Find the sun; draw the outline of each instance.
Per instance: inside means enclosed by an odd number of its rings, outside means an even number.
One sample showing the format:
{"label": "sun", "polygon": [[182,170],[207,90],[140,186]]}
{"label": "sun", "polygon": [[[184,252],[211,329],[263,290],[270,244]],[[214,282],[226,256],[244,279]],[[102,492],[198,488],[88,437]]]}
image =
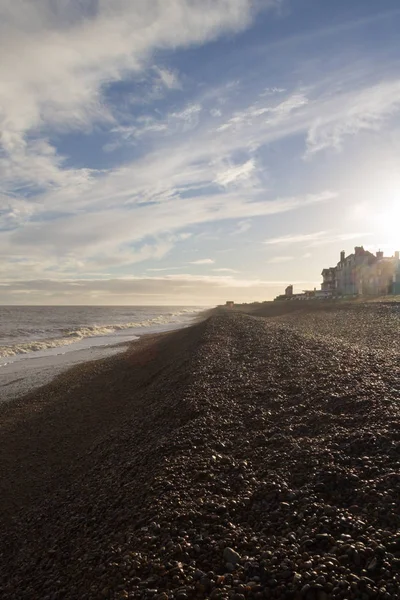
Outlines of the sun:
{"label": "sun", "polygon": [[375,215],[376,232],[382,244],[382,249],[385,249],[389,252],[393,253],[396,251],[400,250],[400,192],[398,198],[398,199],[392,203],[379,214]]}

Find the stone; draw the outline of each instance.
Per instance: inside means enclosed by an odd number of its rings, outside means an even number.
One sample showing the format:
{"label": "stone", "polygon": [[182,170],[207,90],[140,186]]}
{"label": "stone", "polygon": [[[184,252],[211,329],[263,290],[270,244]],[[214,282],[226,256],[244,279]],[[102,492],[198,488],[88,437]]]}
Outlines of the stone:
{"label": "stone", "polygon": [[378,562],[375,556],[369,563],[367,567],[367,570],[370,572],[372,572],[376,570],[378,563]]}
{"label": "stone", "polygon": [[223,553],[223,557],[226,563],[230,563],[235,566],[240,563],[241,559],[241,556],[235,551],[231,548],[230,547],[226,547]]}
{"label": "stone", "polygon": [[199,580],[206,576],[206,574],[202,571],[200,569],[196,569],[193,576],[195,580]]}

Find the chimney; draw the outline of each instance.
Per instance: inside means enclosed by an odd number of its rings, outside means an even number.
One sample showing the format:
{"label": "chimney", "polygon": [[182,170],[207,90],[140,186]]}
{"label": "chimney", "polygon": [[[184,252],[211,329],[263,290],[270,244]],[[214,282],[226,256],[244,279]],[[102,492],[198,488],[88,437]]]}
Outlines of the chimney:
{"label": "chimney", "polygon": [[384,254],[380,249],[376,254],[376,256],[378,260],[382,260],[384,256]]}
{"label": "chimney", "polygon": [[396,251],[394,255],[394,256],[396,260],[400,260],[400,252],[398,251]]}
{"label": "chimney", "polygon": [[341,251],[340,256],[340,261],[342,264],[345,260],[345,251]]}

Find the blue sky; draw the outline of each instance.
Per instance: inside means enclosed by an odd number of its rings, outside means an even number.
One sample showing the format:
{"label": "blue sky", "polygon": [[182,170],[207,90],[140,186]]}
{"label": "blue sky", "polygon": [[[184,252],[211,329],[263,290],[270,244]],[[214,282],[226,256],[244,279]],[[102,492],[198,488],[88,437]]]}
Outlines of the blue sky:
{"label": "blue sky", "polygon": [[23,304],[214,304],[231,298],[242,301],[271,299],[290,282],[299,290],[319,285],[321,268],[335,265],[342,249],[349,253],[356,244],[391,254],[400,247],[400,49],[398,43],[400,7],[397,1],[245,0],[90,0],[0,1],[0,302]]}

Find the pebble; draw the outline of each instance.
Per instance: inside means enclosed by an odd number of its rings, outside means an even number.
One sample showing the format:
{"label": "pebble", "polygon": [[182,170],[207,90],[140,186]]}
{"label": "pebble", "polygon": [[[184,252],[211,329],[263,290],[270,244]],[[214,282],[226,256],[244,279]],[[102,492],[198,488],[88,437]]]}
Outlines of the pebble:
{"label": "pebble", "polygon": [[[1,532],[4,541],[0,571],[1,600],[29,600],[33,598],[84,600],[131,598],[142,600],[245,600],[299,598],[307,600],[394,598],[399,590],[400,518],[396,504],[399,493],[400,411],[398,407],[399,351],[395,344],[400,332],[398,308],[323,308],[319,310],[275,320],[235,313],[216,315],[194,327],[169,335],[157,349],[157,370],[142,385],[130,383],[130,366],[119,367],[128,384],[127,401],[132,402],[132,415],[91,449],[92,467],[69,486],[62,488]],[[142,393],[141,411],[135,402]]]}

